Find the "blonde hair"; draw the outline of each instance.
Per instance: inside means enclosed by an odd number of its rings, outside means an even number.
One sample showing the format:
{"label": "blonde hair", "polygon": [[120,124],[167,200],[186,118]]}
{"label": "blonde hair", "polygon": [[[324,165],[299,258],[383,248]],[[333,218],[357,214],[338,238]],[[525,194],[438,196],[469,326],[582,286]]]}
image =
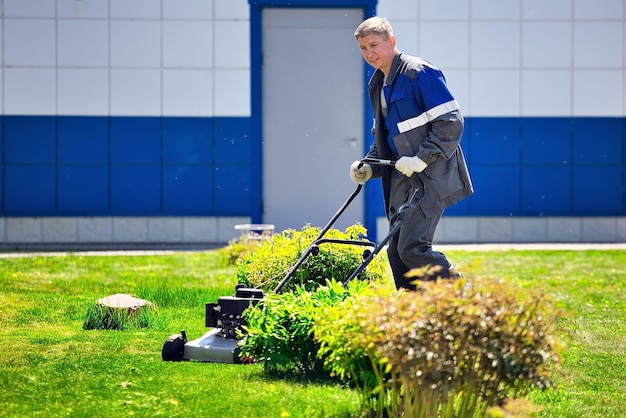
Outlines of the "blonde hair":
{"label": "blonde hair", "polygon": [[356,39],[362,38],[369,35],[374,34],[378,35],[382,37],[386,40],[391,36],[393,36],[393,30],[391,25],[387,19],[383,17],[374,16],[363,21],[357,28],[354,34]]}

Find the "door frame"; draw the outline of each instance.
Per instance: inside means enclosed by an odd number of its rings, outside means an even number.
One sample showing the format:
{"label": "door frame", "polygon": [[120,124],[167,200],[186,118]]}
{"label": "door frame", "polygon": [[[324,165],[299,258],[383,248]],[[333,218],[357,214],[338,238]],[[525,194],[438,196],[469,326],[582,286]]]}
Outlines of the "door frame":
{"label": "door frame", "polygon": [[[323,8],[327,9],[338,8],[362,8],[364,18],[374,16],[376,12],[377,0],[248,0],[250,7],[250,36],[251,114],[250,124],[251,142],[251,222],[256,223],[263,223],[263,113],[262,104],[263,100],[262,47],[263,43],[262,34],[262,12],[264,8]],[[369,100],[367,83],[373,73],[370,66],[363,62],[364,85],[363,106],[363,155],[369,148],[370,141],[364,138],[371,138],[371,123],[373,116]],[[364,225],[367,229],[369,239],[376,241],[376,217],[374,211],[370,209],[372,197],[378,197],[379,193],[370,191],[371,186],[365,186],[364,191]]]}

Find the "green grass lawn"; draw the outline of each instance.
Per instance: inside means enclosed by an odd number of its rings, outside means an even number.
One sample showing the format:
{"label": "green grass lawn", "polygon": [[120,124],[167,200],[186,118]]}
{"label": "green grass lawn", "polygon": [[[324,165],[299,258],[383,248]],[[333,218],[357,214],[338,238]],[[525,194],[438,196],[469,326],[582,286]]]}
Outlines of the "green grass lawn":
{"label": "green grass lawn", "polygon": [[[261,365],[230,365],[187,362],[179,363],[161,362],[160,352],[165,338],[184,329],[192,340],[204,333],[204,304],[233,293],[235,278],[234,268],[220,268],[216,251],[135,256],[90,256],[77,254],[55,257],[0,258],[0,416],[71,416],[80,417],[111,416],[328,417],[355,417],[360,413],[358,394],[350,389],[327,382],[309,382],[295,379],[273,379],[264,375]],[[607,251],[536,251],[448,252],[449,259],[472,274],[504,278],[523,288],[538,288],[557,300],[568,313],[559,320],[560,337],[566,344],[563,361],[563,375],[557,377],[559,392],[532,392],[530,400],[543,408],[540,417],[621,417],[626,408],[626,251]],[[158,318],[148,330],[126,331],[81,330],[87,309],[99,298],[116,293],[128,293],[153,301],[158,307]]]}

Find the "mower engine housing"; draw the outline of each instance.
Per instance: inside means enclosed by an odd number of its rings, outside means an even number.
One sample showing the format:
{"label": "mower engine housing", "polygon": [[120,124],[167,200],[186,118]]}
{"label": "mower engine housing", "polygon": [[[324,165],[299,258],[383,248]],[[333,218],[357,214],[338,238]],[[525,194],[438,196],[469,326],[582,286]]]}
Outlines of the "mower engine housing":
{"label": "mower engine housing", "polygon": [[205,325],[208,327],[220,328],[224,338],[237,339],[237,331],[243,331],[242,327],[245,323],[243,316],[244,310],[259,303],[264,297],[263,291],[259,289],[246,288],[238,285],[235,296],[225,296],[219,297],[217,303],[207,303],[206,308]]}

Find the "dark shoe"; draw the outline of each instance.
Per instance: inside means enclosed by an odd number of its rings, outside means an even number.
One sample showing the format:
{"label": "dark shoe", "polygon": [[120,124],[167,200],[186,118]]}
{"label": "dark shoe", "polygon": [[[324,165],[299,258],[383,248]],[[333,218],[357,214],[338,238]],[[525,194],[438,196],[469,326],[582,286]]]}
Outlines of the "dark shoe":
{"label": "dark shoe", "polygon": [[453,280],[457,279],[461,279],[465,277],[464,276],[462,272],[453,267],[452,266],[449,270],[448,274],[448,278]]}

